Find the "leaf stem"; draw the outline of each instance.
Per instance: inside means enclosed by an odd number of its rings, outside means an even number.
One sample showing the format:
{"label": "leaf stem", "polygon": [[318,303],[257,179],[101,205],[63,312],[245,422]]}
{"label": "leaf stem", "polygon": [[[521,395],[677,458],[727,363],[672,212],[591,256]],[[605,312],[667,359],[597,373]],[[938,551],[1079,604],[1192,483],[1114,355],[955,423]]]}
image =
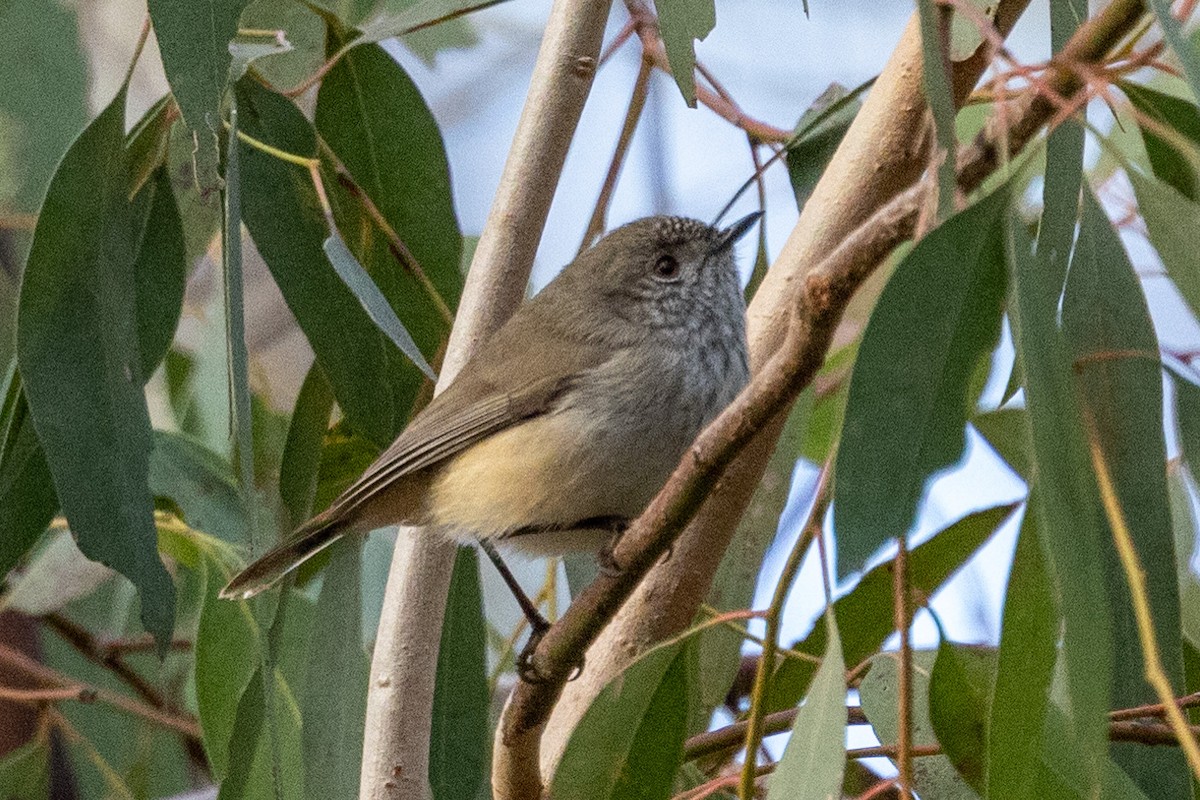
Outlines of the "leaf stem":
{"label": "leaf stem", "polygon": [[1163,665],[1148,596],[1145,571],[1142,567],[1118,497],[1106,457],[1101,447],[1094,420],[1085,411],[1085,425],[1087,432],[1089,449],[1103,506],[1111,528],[1115,544],[1129,586],[1142,652],[1146,679],[1158,696],[1168,723],[1178,739],[1194,776],[1200,780],[1200,746],[1175,699],[1170,680]]}
{"label": "leaf stem", "polygon": [[745,739],[745,758],[739,784],[739,797],[743,800],[754,800],[758,748],[762,740],[763,733],[765,700],[774,667],[780,623],[784,605],[794,580],[813,541],[821,532],[824,518],[831,496],[829,491],[831,464],[826,463],[819,478],[808,519],[789,555],[776,586],[766,617],[766,632],[764,636],[763,648],[750,698],[750,706]]}
{"label": "leaf stem", "polygon": [[[319,165],[319,159],[309,158],[291,153],[269,145],[255,138],[239,129],[237,133],[238,140],[266,154],[291,164],[307,168],[315,164]],[[229,124],[226,120],[225,127],[229,129]]]}

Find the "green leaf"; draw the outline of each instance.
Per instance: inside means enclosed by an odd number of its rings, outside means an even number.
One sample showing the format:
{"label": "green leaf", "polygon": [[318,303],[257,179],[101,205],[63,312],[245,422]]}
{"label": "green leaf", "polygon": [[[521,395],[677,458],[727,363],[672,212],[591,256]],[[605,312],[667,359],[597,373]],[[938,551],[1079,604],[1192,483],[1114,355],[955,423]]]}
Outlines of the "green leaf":
{"label": "green leaf", "polygon": [[801,116],[796,126],[794,138],[787,143],[785,158],[792,187],[798,207],[801,211],[861,106],[858,96],[865,87],[849,91],[837,83],[830,85]]}
{"label": "green leaf", "polygon": [[1200,257],[1190,232],[1200,229],[1200,204],[1191,201],[1164,183],[1141,175],[1131,169],[1127,174],[1134,189],[1139,209],[1145,222],[1149,238],[1159,255],[1170,277],[1194,313],[1200,314]]}
{"label": "green leaf", "polygon": [[937,205],[937,219],[943,219],[953,212],[957,187],[956,162],[957,142],[955,124],[956,109],[949,71],[949,53],[943,49],[941,30],[943,18],[949,23],[953,16],[952,8],[937,5],[931,0],[917,0],[921,34],[924,92],[932,114],[938,150],[942,154],[937,163],[938,196]]}
{"label": "green leaf", "polygon": [[334,401],[331,388],[319,366],[314,364],[307,373],[296,402],[282,457],[279,484],[280,495],[287,512],[289,529],[294,529],[307,520],[313,511],[313,503],[316,494],[323,442],[329,423]]}
{"label": "green leaf", "polygon": [[985,724],[988,717],[990,683],[981,679],[978,658],[974,663],[975,669],[973,674],[967,650],[951,643],[943,637],[940,641],[935,662],[929,680],[930,722],[944,753],[964,780],[978,792],[982,792],[984,785]]}
{"label": "green leaf", "polygon": [[[895,745],[898,734],[898,705],[899,653],[887,652],[873,657],[870,667],[859,688],[861,705],[877,736],[884,745]],[[921,797],[938,798],[974,798],[979,797],[958,773],[946,754],[913,759],[913,787]],[[914,651],[911,687],[912,745],[925,746],[939,744],[930,718],[930,678],[937,651]],[[970,650],[962,653],[965,663],[963,669],[974,675],[986,674],[992,667],[991,654],[985,651]],[[982,682],[987,678],[972,678]]]}
{"label": "green leaf", "polygon": [[970,378],[980,360],[990,355],[999,335],[1004,288],[1002,216],[1010,201],[1005,187],[950,219],[919,242],[897,268],[883,292],[864,333],[851,383],[836,465],[834,513],[839,574],[844,575],[860,567],[883,543],[909,529],[928,478],[960,457],[964,446],[965,424],[975,399],[967,396]]}
{"label": "green leaf", "polygon": [[[316,72],[325,60],[325,22],[308,4],[289,0],[251,0],[241,15],[241,28],[275,31],[280,31],[288,46],[286,51],[258,55],[253,61],[254,70],[261,74],[271,85],[288,88],[296,86]],[[237,52],[239,44],[249,43],[240,36],[231,45],[234,63],[231,67],[231,81],[239,80],[241,76],[237,70],[238,59],[249,54]],[[259,44],[264,41],[260,36],[256,40]]]}
{"label": "green leaf", "polygon": [[630,798],[664,800],[670,796],[673,778],[681,763],[688,716],[695,651],[690,640],[674,640],[647,651],[603,688],[592,702],[571,735],[551,783],[549,795],[559,800],[613,800]]}
{"label": "green leaf", "polygon": [[1149,0],[1148,4],[1155,15],[1161,27],[1163,38],[1173,51],[1181,63],[1185,77],[1194,95],[1200,98],[1200,52],[1195,43],[1185,36],[1182,23],[1172,13],[1170,0]]}
{"label": "green leaf", "polygon": [[704,40],[716,24],[715,4],[712,0],[659,0],[656,6],[660,31],[671,71],[688,106],[695,108],[696,103],[694,74],[695,64],[694,40]]}
{"label": "green leaf", "polygon": [[0,203],[22,211],[36,211],[61,157],[87,122],[88,70],[78,35],[76,11],[54,0],[14,0],[0,4],[0,52],[4,53],[5,68],[0,71],[0,191]]}
{"label": "green leaf", "polygon": [[[979,550],[1017,506],[1012,504],[973,513],[956,522],[909,552],[909,581],[913,591],[923,596],[932,596],[945,581]],[[834,610],[841,623],[842,646],[846,663],[856,665],[878,650],[894,628],[891,601],[893,588],[892,562],[886,562],[869,571],[852,591],[834,602]],[[798,703],[812,674],[812,665],[806,661],[789,659],[782,662],[773,679],[769,710],[788,708]],[[794,645],[793,649],[816,656],[824,651],[826,628],[817,625],[804,640]]]}
{"label": "green leaf", "polygon": [[1022,408],[1003,408],[976,415],[971,421],[975,428],[1018,475],[1027,479],[1031,473],[1031,460],[1027,411]]}
{"label": "green leaf", "polygon": [[1138,112],[1169,131],[1174,132],[1174,136],[1165,137],[1161,129],[1140,123],[1139,128],[1154,175],[1193,202],[1200,200],[1200,188],[1197,184],[1196,164],[1197,150],[1200,145],[1200,109],[1194,103],[1138,84],[1122,82],[1118,84]]}
{"label": "green leaf", "polygon": [[306,686],[301,696],[302,734],[304,765],[304,784],[307,797],[352,798],[358,796],[370,664],[362,645],[360,585],[362,538],[351,537],[333,545],[317,606],[313,628],[315,632],[309,647]]}
{"label": "green leaf", "polygon": [[184,434],[156,431],[154,435],[154,447],[150,459],[149,482],[154,495],[171,500],[189,527],[210,534],[228,542],[241,543],[248,525],[248,512],[228,463],[196,441]]}
{"label": "green leaf", "polygon": [[167,94],[151,107],[135,125],[126,137],[126,149],[130,180],[130,195],[135,197],[143,191],[147,183],[167,162],[171,132],[175,108],[172,97]]}
{"label": "green leaf", "polygon": [[194,0],[182,3],[171,0],[148,0],[148,9],[155,31],[166,77],[195,143],[196,179],[203,194],[219,187],[218,166],[218,135],[221,129],[220,115],[222,98],[228,81],[231,58],[229,46],[237,31],[239,18],[248,0]]}
{"label": "green leaf", "polygon": [[205,749],[215,777],[221,780],[230,774],[231,748],[251,747],[252,740],[235,734],[241,713],[239,707],[248,688],[262,683],[257,671],[260,663],[260,631],[248,604],[220,599],[217,592],[233,577],[234,570],[228,562],[212,551],[206,551],[204,566],[206,588],[195,645],[195,677],[197,706]]}
{"label": "green leaf", "polygon": [[497,5],[506,0],[419,0],[418,2],[402,3],[380,2],[374,12],[359,25],[361,36],[357,41],[365,43],[376,43],[395,36],[401,36],[447,22],[463,14]]}
{"label": "green leaf", "polygon": [[805,701],[797,714],[788,743],[774,772],[769,779],[767,797],[791,800],[824,800],[840,796],[845,767],[846,690],[845,669],[836,622],[832,611],[828,609],[825,616],[828,644]]}
{"label": "green leaf", "polygon": [[5,754],[0,759],[0,797],[11,798],[15,800],[41,800],[50,796],[50,764],[51,756],[48,738],[40,738]]}
{"label": "green leaf", "polygon": [[1172,371],[1176,403],[1180,442],[1184,457],[1194,469],[1200,468],[1200,386],[1176,372]]}
{"label": "green leaf", "polygon": [[[271,683],[275,696],[269,700],[264,696],[264,682],[260,672],[256,668],[237,707],[237,722],[231,740],[238,743],[238,752],[228,777],[221,783],[218,800],[258,800],[262,798],[276,798],[280,800],[301,800],[306,797],[302,783],[304,768],[301,739],[301,721],[295,699],[285,678],[277,670]],[[266,720],[267,708],[273,708],[272,720]]]}
{"label": "green leaf", "polygon": [[174,623],[174,586],[157,553],[152,500],[147,481],[151,433],[138,355],[135,256],[131,249],[132,218],[128,200],[123,128],[125,94],[123,90],[72,145],[51,182],[37,227],[19,298],[18,359],[34,426],[41,441],[62,507],[84,554],[128,576],[140,592],[142,622],[164,649],[169,643]]}
{"label": "green leaf", "polygon": [[996,677],[988,722],[985,750],[987,797],[1031,797],[1038,770],[1037,763],[1057,653],[1058,615],[1038,524],[1038,517],[1030,503],[1022,525],[1009,578],[1004,608]]}
{"label": "green leaf", "polygon": [[29,415],[28,405],[15,359],[9,366],[0,388],[0,501],[0,578],[7,574],[44,532],[58,507],[58,503],[49,469]]}
{"label": "green leaf", "polygon": [[137,332],[142,378],[147,380],[161,363],[173,339],[181,315],[186,281],[186,263],[182,225],[166,168],[159,168],[133,200],[135,223],[139,238],[134,266],[136,286]]}
{"label": "green leaf", "polygon": [[1072,714],[1071,731],[1090,796],[1101,785],[1106,757],[1112,636],[1109,620],[1111,611],[1103,575],[1103,549],[1111,548],[1085,447],[1070,365],[1058,326],[1059,303],[1062,292],[1062,275],[1032,253],[1032,244],[1023,226],[1014,218],[1009,227],[1009,253],[1014,295],[1010,308],[1016,348],[1023,370],[1032,439],[1034,490],[1031,512],[1037,515],[1063,618],[1062,664]]}
{"label": "green leaf", "polygon": [[[1200,676],[1188,661],[1187,650],[1192,646],[1189,641],[1200,641],[1200,577],[1193,567],[1197,546],[1197,521],[1194,516],[1191,493],[1185,470],[1176,465],[1168,471],[1168,479],[1178,575],[1183,616],[1181,627],[1184,639],[1185,665],[1188,680],[1186,689],[1189,693],[1197,690]],[[1193,710],[1193,715],[1200,714]]]}
{"label": "green leaf", "polygon": [[458,548],[453,570],[439,648],[431,729],[429,771],[434,800],[452,800],[475,797],[488,774],[490,741],[489,694],[487,672],[487,626],[483,611],[477,552],[474,548]]}
{"label": "green leaf", "polygon": [[[388,445],[403,425],[416,393],[418,371],[381,333],[331,267],[321,247],[329,232],[307,172],[243,144],[240,149],[244,221],[285,299],[309,341],[341,407],[353,426],[379,447]],[[293,154],[313,156],[317,148],[313,129],[291,102],[244,79],[238,86],[238,106],[242,128],[256,138]]]}
{"label": "green leaf", "polygon": [[[1111,470],[1115,491],[1146,575],[1150,604],[1163,665],[1179,695],[1184,692],[1179,597],[1165,464],[1162,405],[1162,377],[1156,336],[1141,286],[1118,235],[1098,201],[1086,192],[1079,237],[1061,305],[1064,345],[1070,357],[1084,419]],[[1146,682],[1140,639],[1124,572],[1113,547],[1101,550],[1106,562],[1106,582],[1113,635],[1114,684],[1108,701],[1114,709],[1156,702],[1156,694]],[[1114,759],[1147,794],[1186,798],[1192,781],[1181,751],[1120,744],[1112,746]]]}
{"label": "green leaf", "polygon": [[449,332],[449,316],[457,305],[462,286],[461,269],[462,239],[453,205],[448,161],[438,125],[414,83],[396,61],[377,45],[355,47],[324,77],[318,97],[315,124],[319,133],[411,254],[411,261],[396,251],[364,209],[364,201],[348,192],[341,181],[332,181],[331,195],[337,218],[348,244],[427,357],[432,358]]}
{"label": "green leaf", "polygon": [[349,250],[339,235],[332,235],[324,241],[323,249],[338,275],[359,301],[370,318],[398,349],[411,359],[417,367],[432,380],[436,380],[437,376],[422,354],[415,342],[370,276]]}

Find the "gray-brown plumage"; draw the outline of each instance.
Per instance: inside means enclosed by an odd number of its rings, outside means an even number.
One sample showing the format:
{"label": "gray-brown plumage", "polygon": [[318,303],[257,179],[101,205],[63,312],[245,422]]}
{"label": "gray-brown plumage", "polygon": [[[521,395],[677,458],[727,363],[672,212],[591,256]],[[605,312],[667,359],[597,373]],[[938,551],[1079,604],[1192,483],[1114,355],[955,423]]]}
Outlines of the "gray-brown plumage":
{"label": "gray-brown plumage", "polygon": [[459,541],[498,540],[528,551],[550,553],[596,548],[610,537],[615,523],[636,517],[659,489],[697,433],[736,395],[748,377],[743,303],[731,246],[757,219],[757,213],[722,231],[694,220],[664,216],[642,219],[617,229],[579,256],[486,342],[453,383],[428,406],[350,488],[279,547],[247,566],[222,592],[222,597],[251,597],[343,535],[395,524],[421,525]]}

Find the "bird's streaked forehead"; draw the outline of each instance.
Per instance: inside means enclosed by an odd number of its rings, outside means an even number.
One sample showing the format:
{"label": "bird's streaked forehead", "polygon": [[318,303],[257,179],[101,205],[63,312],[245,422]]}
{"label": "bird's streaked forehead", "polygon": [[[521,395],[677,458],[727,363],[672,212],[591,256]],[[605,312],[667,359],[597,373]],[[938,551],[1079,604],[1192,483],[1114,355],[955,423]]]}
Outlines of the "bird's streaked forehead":
{"label": "bird's streaked forehead", "polygon": [[670,216],[660,216],[653,218],[653,234],[660,243],[667,245],[675,245],[700,240],[708,240],[714,238],[719,232],[705,223],[695,219]]}

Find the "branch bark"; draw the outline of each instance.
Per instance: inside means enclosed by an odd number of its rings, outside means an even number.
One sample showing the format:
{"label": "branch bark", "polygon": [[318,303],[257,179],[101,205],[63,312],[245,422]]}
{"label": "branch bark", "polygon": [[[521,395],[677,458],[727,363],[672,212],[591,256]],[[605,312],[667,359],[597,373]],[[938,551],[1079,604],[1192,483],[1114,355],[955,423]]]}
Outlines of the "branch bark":
{"label": "branch bark", "polygon": [[[918,23],[914,16],[817,186],[775,264],[771,267],[748,310],[748,333],[753,373],[760,372],[783,338],[795,293],[793,289],[835,246],[918,177],[926,164],[926,105],[922,82],[922,56]],[[543,742],[542,773],[550,776],[575,725],[598,692],[636,656],[655,643],[688,627],[709,591],[714,576],[771,455],[787,414],[786,408],[767,423],[718,484],[696,518],[675,544],[673,557],[653,570],[588,654],[588,670],[568,686],[550,722]],[[955,68],[955,94],[960,103],[967,96],[990,61],[990,54],[985,47]],[[996,25],[1006,35],[1028,4],[1028,0],[1006,0],[998,9]]]}
{"label": "branch bark", "polygon": [[[593,80],[610,4],[607,0],[556,0],[552,7],[525,104],[490,214],[483,230],[464,289],[437,388],[439,392],[448,385],[486,337],[496,330],[520,303],[562,167]],[[439,638],[456,546],[417,530],[401,530],[394,552],[371,667],[360,790],[363,800],[429,797],[428,754]]]}

